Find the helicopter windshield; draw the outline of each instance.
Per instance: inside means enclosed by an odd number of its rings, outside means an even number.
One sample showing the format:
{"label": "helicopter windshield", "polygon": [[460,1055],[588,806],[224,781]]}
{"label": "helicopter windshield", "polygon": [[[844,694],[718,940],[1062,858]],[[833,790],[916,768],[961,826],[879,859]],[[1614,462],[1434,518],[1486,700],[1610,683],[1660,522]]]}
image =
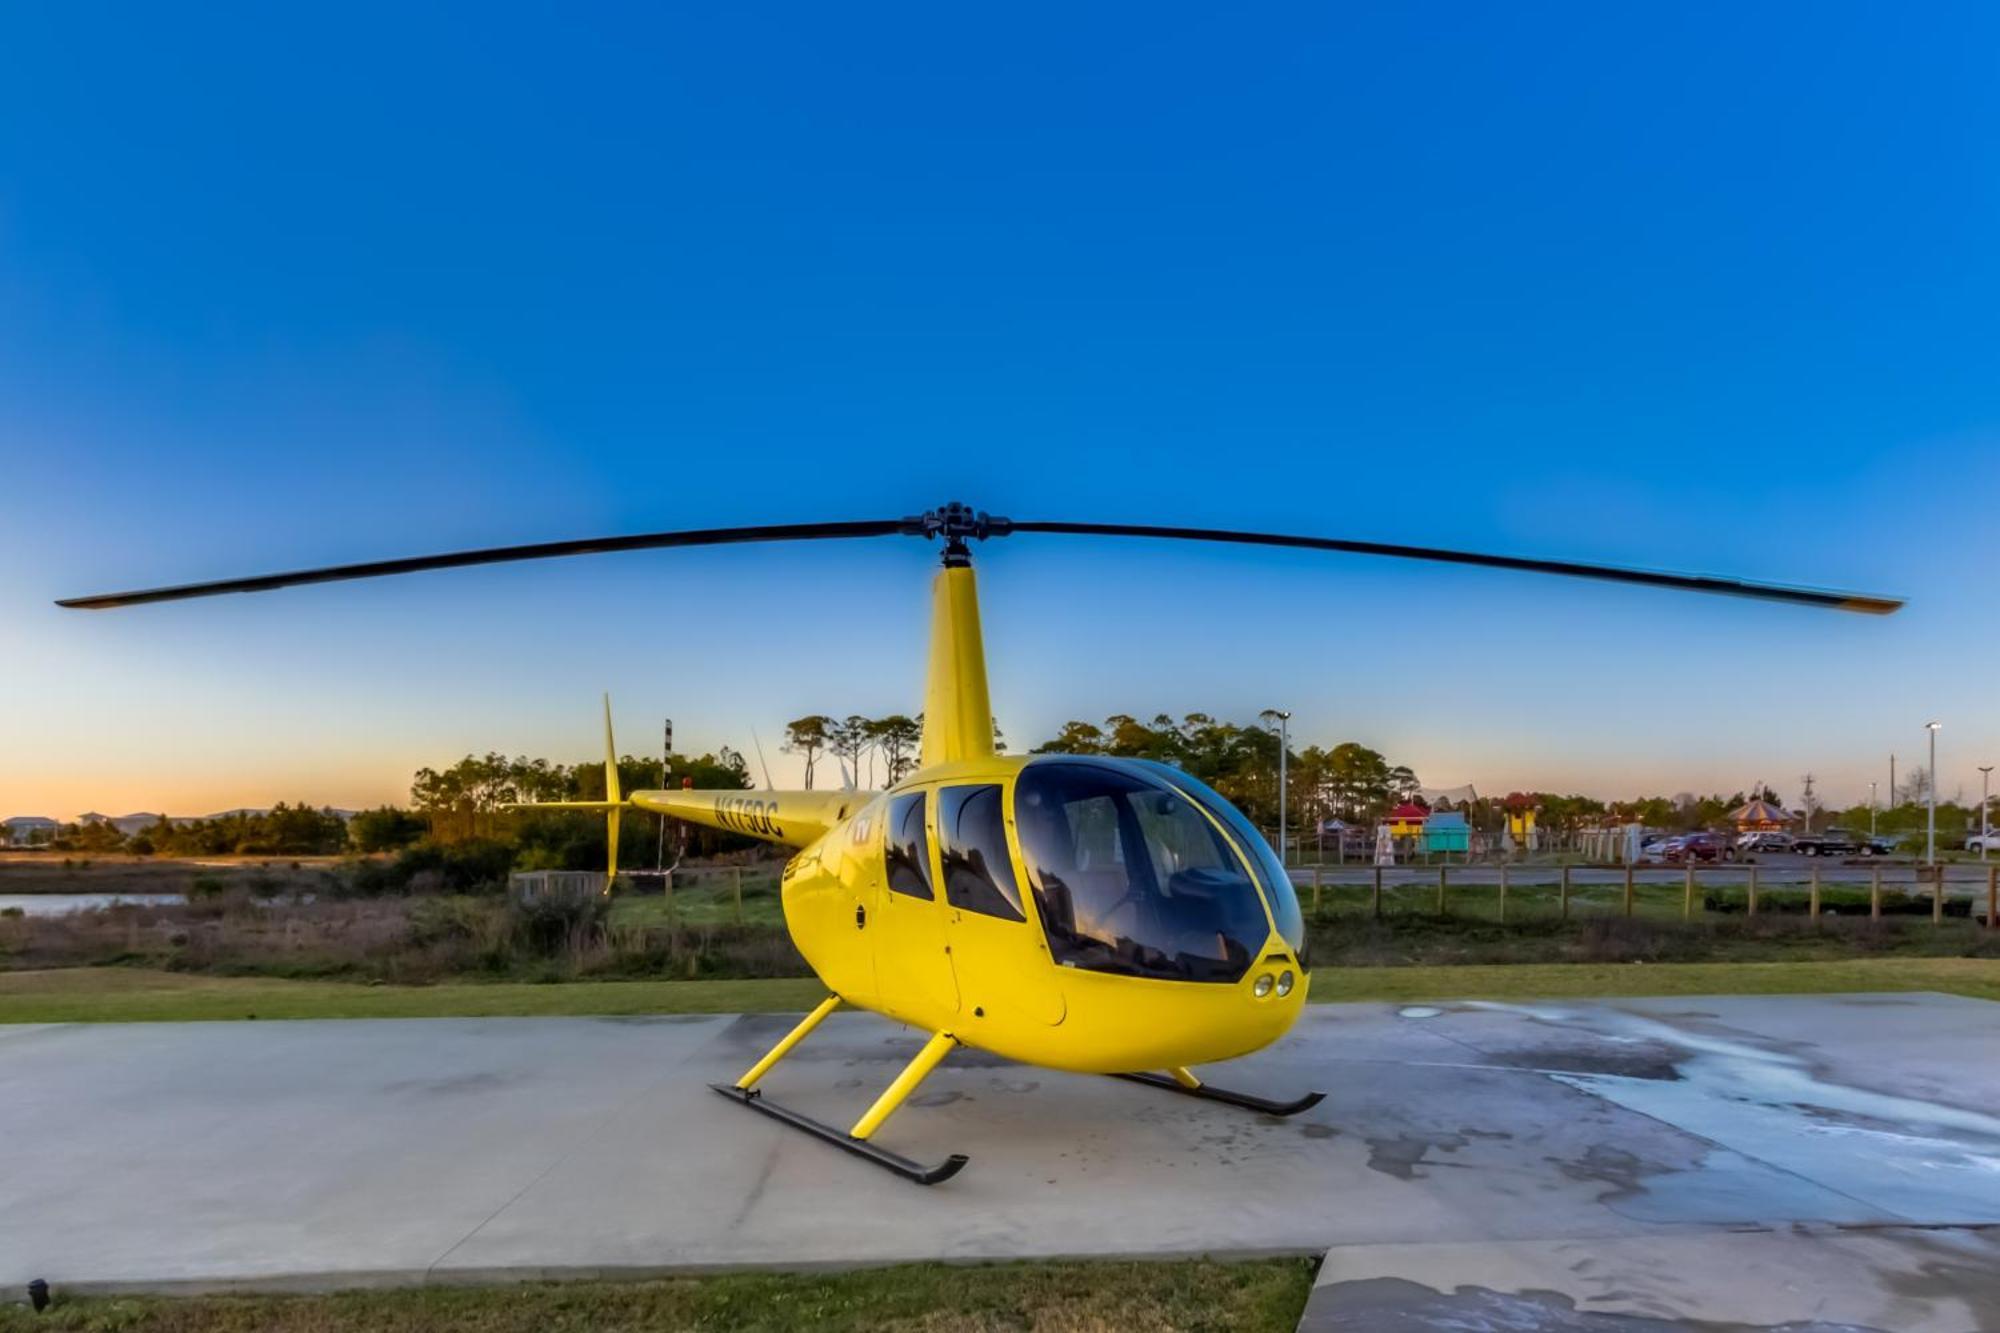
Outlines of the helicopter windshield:
{"label": "helicopter windshield", "polygon": [[1253,860],[1278,932],[1291,948],[1302,970],[1309,970],[1309,942],[1295,885],[1267,841],[1238,809],[1210,787],[1186,771],[1152,760],[1137,760],[1149,768],[1156,769],[1164,779],[1190,796],[1228,829]]}
{"label": "helicopter windshield", "polygon": [[1016,825],[1023,858],[1054,958],[1060,965],[1136,976],[1229,983],[1243,976],[1271,929],[1249,870],[1189,795],[1119,769],[1086,763],[1035,763],[1023,770],[1015,791]]}

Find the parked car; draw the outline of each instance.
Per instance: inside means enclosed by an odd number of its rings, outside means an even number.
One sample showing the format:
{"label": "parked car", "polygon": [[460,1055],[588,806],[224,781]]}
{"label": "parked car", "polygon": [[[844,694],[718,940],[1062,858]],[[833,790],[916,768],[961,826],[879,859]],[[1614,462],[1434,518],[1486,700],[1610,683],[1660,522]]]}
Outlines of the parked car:
{"label": "parked car", "polygon": [[1645,839],[1640,845],[1639,860],[1652,863],[1666,862],[1671,858],[1671,854],[1683,840],[1679,837],[1656,836]]}
{"label": "parked car", "polygon": [[1863,853],[1863,842],[1847,830],[1831,826],[1817,834],[1802,834],[1794,839],[1792,850],[1806,856],[1852,856]]}
{"label": "parked car", "polygon": [[1722,838],[1710,833],[1693,833],[1670,841],[1669,847],[1663,854],[1663,859],[1669,863],[1698,862],[1719,862],[1728,856],[1728,848]]}
{"label": "parked car", "polygon": [[1986,834],[1974,834],[1966,839],[1964,850],[1975,851],[2000,852],[2000,832],[1990,832]]}
{"label": "parked car", "polygon": [[1871,835],[1863,841],[1861,854],[1865,856],[1885,856],[1894,854],[1898,849],[1898,843],[1896,839],[1884,836]]}
{"label": "parked car", "polygon": [[1735,845],[1738,854],[1785,853],[1793,850],[1793,839],[1790,834],[1780,831],[1765,831],[1761,832],[1747,832],[1738,836]]}

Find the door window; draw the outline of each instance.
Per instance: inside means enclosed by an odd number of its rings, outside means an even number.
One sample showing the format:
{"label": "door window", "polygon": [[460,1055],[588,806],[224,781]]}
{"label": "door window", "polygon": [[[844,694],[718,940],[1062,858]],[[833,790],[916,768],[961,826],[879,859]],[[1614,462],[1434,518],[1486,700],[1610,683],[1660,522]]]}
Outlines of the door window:
{"label": "door window", "polygon": [[888,887],[894,892],[926,900],[933,899],[924,816],[924,793],[920,791],[899,796],[890,801],[885,841],[885,855]]}
{"label": "door window", "polygon": [[946,787],[939,790],[939,822],[940,852],[947,903],[965,910],[1019,922],[1025,919],[1006,839],[1001,800],[1002,790],[998,785]]}

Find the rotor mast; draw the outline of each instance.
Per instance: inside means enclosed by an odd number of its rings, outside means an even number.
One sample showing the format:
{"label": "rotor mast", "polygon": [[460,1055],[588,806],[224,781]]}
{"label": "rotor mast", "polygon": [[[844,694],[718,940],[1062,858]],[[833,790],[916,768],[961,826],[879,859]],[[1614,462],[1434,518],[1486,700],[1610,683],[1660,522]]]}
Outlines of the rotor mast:
{"label": "rotor mast", "polygon": [[943,563],[933,582],[931,639],[920,757],[921,766],[990,757],[993,753],[993,723],[976,586],[967,540],[1004,535],[1010,525],[956,502],[918,518],[926,535],[944,538]]}

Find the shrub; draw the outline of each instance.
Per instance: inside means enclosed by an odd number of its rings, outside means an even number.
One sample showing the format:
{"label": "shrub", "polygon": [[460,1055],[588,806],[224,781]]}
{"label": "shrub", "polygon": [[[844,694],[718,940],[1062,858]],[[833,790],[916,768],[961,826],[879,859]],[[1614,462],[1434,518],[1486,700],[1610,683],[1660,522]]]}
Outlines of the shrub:
{"label": "shrub", "polygon": [[220,877],[210,874],[203,874],[193,878],[188,885],[187,894],[190,901],[194,901],[219,898],[226,890],[225,882]]}
{"label": "shrub", "polygon": [[404,883],[398,879],[393,864],[369,859],[351,861],[345,864],[335,881],[339,892],[356,897],[379,897],[385,894],[403,891]]}
{"label": "shrub", "polygon": [[421,844],[402,852],[393,863],[393,872],[407,888],[412,886],[418,875],[433,871],[434,878],[428,881],[435,891],[457,894],[496,893],[504,890],[514,861],[514,851],[509,845],[491,841],[473,841],[455,845]]}
{"label": "shrub", "polygon": [[513,905],[512,911],[513,931],[526,949],[542,957],[553,958],[566,953],[576,954],[601,941],[610,906],[608,899],[598,895],[549,895]]}
{"label": "shrub", "polygon": [[347,861],[335,879],[339,891],[349,896],[372,897],[401,893],[457,895],[497,894],[504,891],[515,860],[512,847],[498,842],[480,841],[448,846],[427,842],[404,850],[392,860],[358,859]]}
{"label": "shrub", "polygon": [[442,945],[473,943],[487,935],[495,914],[494,907],[482,901],[463,897],[434,897],[412,901],[406,914],[406,939],[414,948],[427,949]]}

